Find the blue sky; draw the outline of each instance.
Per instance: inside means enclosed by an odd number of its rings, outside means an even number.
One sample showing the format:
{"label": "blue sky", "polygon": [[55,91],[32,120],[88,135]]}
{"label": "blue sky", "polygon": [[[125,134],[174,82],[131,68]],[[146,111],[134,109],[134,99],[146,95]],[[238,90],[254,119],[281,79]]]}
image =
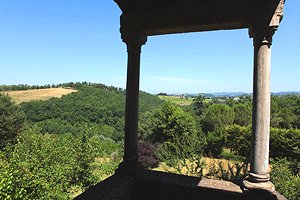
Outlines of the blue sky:
{"label": "blue sky", "polygon": [[[125,44],[121,42],[119,30],[119,17],[121,12],[113,0],[26,0],[0,0],[0,84],[46,84],[82,81],[96,82],[125,88],[126,66],[127,57]],[[169,35],[148,37],[148,42],[142,49],[141,72],[141,89],[151,93],[165,92],[172,93],[193,93],[206,92],[237,91],[252,92],[252,84],[253,52],[252,40],[248,36],[248,30],[221,31]],[[285,8],[285,15],[280,27],[274,37],[272,50],[271,88],[272,92],[283,91],[300,91],[300,20],[299,16],[300,2],[296,0],[287,0]]]}

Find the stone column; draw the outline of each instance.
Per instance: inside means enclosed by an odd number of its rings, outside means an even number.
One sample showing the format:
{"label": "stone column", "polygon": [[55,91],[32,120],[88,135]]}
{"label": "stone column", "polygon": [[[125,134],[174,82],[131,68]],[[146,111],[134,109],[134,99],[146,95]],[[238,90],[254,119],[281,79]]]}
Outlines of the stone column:
{"label": "stone column", "polygon": [[132,174],[138,168],[137,155],[138,133],[138,119],[139,97],[139,89],[140,67],[140,60],[141,46],[146,43],[147,37],[137,34],[122,34],[123,43],[124,41],[127,46],[128,57],[127,70],[126,100],[125,115],[125,135],[124,154],[123,161],[118,168],[117,172],[123,172]]}
{"label": "stone column", "polygon": [[270,182],[269,167],[269,140],[270,118],[270,76],[271,54],[272,37],[275,31],[271,26],[269,29],[254,32],[254,63],[253,86],[253,103],[252,126],[252,135],[251,158],[249,178],[244,181],[244,187],[246,190],[253,191],[251,190],[273,193],[275,189],[274,185]]}
{"label": "stone column", "polygon": [[[254,38],[254,65],[253,88],[253,102],[252,125],[252,139],[250,169],[249,177],[243,182],[244,191],[254,195],[254,199],[267,199],[267,197],[274,196],[275,192],[275,186],[270,182],[269,165],[269,140],[270,118],[270,76],[271,52],[272,38],[280,23],[283,17],[283,12],[285,0],[279,0],[278,4],[269,25],[261,24],[261,21],[266,21],[264,17],[255,15],[253,16],[252,23],[249,29],[250,37]],[[269,18],[265,16],[267,20]]]}

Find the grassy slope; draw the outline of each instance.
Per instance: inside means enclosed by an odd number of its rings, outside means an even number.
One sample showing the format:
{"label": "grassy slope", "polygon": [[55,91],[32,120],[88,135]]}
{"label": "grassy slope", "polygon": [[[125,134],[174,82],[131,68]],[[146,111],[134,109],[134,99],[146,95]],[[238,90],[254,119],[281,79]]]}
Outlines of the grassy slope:
{"label": "grassy slope", "polygon": [[47,100],[53,97],[61,97],[64,95],[69,94],[73,92],[77,92],[77,90],[61,88],[50,88],[46,89],[42,89],[28,90],[14,91],[2,92],[7,94],[18,104],[19,104],[23,102],[28,102],[34,100]]}
{"label": "grassy slope", "polygon": [[159,95],[158,97],[163,100],[168,101],[175,104],[180,106],[184,106],[191,105],[193,102],[193,98],[188,98],[182,97],[184,98],[172,96],[163,96]]}

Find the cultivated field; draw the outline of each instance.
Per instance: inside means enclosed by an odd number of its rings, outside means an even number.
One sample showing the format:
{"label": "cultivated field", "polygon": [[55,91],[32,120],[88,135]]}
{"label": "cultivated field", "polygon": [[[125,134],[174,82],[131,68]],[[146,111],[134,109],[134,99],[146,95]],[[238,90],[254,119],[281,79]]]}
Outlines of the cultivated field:
{"label": "cultivated field", "polygon": [[176,97],[178,96],[166,96],[158,95],[159,98],[163,100],[168,101],[175,104],[180,106],[184,106],[191,105],[193,103],[193,99],[195,98]]}
{"label": "cultivated field", "polygon": [[53,97],[57,97],[58,98],[62,97],[62,96],[73,92],[77,92],[77,90],[61,88],[49,88],[45,89],[40,89],[28,90],[12,91],[8,91],[2,92],[7,94],[18,104],[19,104],[23,102],[28,102],[34,100],[47,100]]}

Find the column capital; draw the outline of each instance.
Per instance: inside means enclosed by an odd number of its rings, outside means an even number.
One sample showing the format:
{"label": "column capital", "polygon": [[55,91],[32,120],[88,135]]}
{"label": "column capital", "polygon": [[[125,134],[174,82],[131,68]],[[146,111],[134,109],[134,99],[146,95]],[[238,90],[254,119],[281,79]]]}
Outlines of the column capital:
{"label": "column capital", "polygon": [[[262,41],[270,43],[271,46],[272,42],[272,37],[279,26],[281,21],[282,21],[284,15],[283,10],[284,12],[284,6],[285,0],[280,0],[272,17],[268,25],[262,25],[260,22],[263,18],[261,15],[260,18],[256,18],[250,23],[249,28],[249,36],[250,38],[254,38],[254,40],[260,38],[261,40]],[[268,19],[268,18],[269,17],[265,16],[263,17]]]}
{"label": "column capital", "polygon": [[253,44],[254,46],[258,45],[258,46],[262,45],[266,45],[271,46],[272,44],[273,39],[273,35],[274,35],[277,29],[276,27],[269,27],[266,29],[260,29],[252,30],[253,32],[252,31]]}
{"label": "column capital", "polygon": [[120,18],[121,20],[121,25],[120,29],[122,41],[125,43],[126,43],[128,50],[131,50],[133,48],[138,48],[140,49],[142,45],[144,45],[147,41],[147,37],[146,35],[141,33],[138,28],[139,26],[137,19],[129,15],[127,15],[123,13]]}
{"label": "column capital", "polygon": [[131,48],[138,48],[140,51],[141,46],[145,44],[147,41],[147,36],[138,33],[127,31],[129,32],[123,32],[121,33],[121,37],[123,42],[126,43],[128,50],[128,51],[133,49]]}

